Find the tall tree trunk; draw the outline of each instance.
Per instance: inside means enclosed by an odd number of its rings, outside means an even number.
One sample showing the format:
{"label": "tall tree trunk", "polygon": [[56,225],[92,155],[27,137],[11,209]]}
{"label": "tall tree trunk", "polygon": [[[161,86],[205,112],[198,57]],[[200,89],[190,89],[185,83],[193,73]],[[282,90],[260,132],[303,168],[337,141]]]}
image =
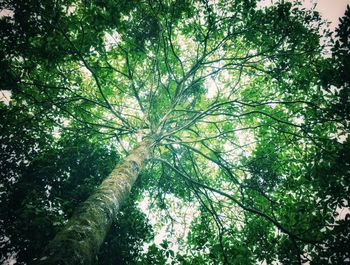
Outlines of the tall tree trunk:
{"label": "tall tree trunk", "polygon": [[145,160],[149,158],[152,142],[149,139],[145,140],[128,155],[111,173],[101,184],[95,193],[86,200],[73,215],[64,228],[55,237],[49,244],[40,259],[35,262],[39,265],[73,265],[82,264],[86,265],[95,264],[97,255],[100,247],[110,227],[112,222],[124,201],[130,193],[131,188],[136,180]]}

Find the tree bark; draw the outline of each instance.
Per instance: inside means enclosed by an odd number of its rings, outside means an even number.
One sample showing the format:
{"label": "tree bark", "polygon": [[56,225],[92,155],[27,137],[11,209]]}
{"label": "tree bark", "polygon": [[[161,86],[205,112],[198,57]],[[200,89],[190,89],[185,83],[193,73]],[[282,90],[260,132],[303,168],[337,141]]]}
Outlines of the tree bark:
{"label": "tree bark", "polygon": [[130,152],[128,156],[119,164],[115,168],[107,178],[101,183],[96,192],[85,201],[73,215],[66,225],[55,237],[48,245],[40,259],[36,260],[34,264],[43,265],[73,265],[81,264],[88,265],[97,263],[97,255],[100,247],[113,221],[121,206],[129,194],[132,187],[138,176],[139,172],[147,159],[150,157],[150,150],[153,143],[148,139],[143,141],[140,145]]}

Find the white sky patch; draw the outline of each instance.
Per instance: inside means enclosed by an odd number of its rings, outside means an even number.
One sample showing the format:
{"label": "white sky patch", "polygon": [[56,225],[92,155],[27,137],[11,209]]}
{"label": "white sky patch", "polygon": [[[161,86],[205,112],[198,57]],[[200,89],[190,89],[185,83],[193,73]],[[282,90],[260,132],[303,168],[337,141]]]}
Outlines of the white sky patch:
{"label": "white sky patch", "polygon": [[214,178],[215,176],[215,171],[219,170],[219,166],[215,163],[211,161],[207,160],[206,163],[208,169],[210,169],[209,173],[212,173],[208,175],[208,178],[211,174]]}
{"label": "white sky patch", "polygon": [[122,147],[126,150],[129,150],[130,146],[129,140],[123,140],[125,139],[121,140]]}
{"label": "white sky patch", "polygon": [[343,134],[343,132],[340,132],[342,133],[337,136],[337,140],[339,143],[343,143],[347,140],[348,136],[348,134]]}
{"label": "white sky patch", "polygon": [[67,15],[69,16],[73,15],[77,8],[77,6],[73,5],[72,5],[68,7],[67,10]]}
{"label": "white sky patch", "polygon": [[176,144],[171,145],[176,149],[179,149],[180,147],[180,145],[175,143]]}
{"label": "white sky patch", "polygon": [[302,1],[303,5],[308,8],[311,8],[314,2],[316,5],[316,10],[321,14],[323,18],[331,22],[330,28],[333,29],[338,26],[339,22],[339,17],[345,16],[344,15],[345,11],[348,4],[350,5],[350,0],[306,0]]}
{"label": "white sky patch", "polygon": [[[154,241],[144,245],[143,249],[146,251],[150,245],[154,243],[158,246],[166,239],[169,243],[169,248],[176,252],[181,251],[180,247],[180,243],[186,240],[192,221],[200,214],[197,210],[198,204],[185,202],[171,194],[165,194],[164,200],[167,202],[167,210],[161,210],[152,206],[151,198],[148,192],[145,192],[142,200],[138,202],[138,207],[148,218],[150,223],[153,228],[155,235]],[[173,220],[165,217],[169,214]]]}
{"label": "white sky patch", "polygon": [[294,118],[294,122],[295,124],[300,126],[300,125],[304,124],[305,120],[304,117],[300,116]]}
{"label": "white sky patch", "polygon": [[[234,73],[224,69],[219,72],[216,76],[211,76],[206,78],[204,82],[204,86],[206,87],[207,91],[205,95],[206,99],[211,99],[218,95],[219,94],[226,97],[229,97],[231,93],[232,87],[227,85],[236,83],[238,76]],[[213,68],[215,69],[222,68],[223,66],[222,62],[218,63],[215,63]],[[214,69],[210,69],[208,73],[209,75],[209,72],[213,70]],[[220,56],[225,56],[220,54],[220,52],[222,51],[219,51]]]}
{"label": "white sky patch", "polygon": [[[192,62],[194,58],[193,58],[196,53],[192,52],[197,49],[197,44],[194,40],[183,35],[178,31],[176,29],[174,32],[177,38],[173,40],[173,42],[177,47],[180,51],[177,55],[178,55],[183,64],[185,71],[187,71],[191,66],[191,62]],[[183,23],[180,23],[180,28],[182,24]]]}
{"label": "white sky patch", "polygon": [[137,99],[133,97],[124,97],[123,100],[122,110],[120,112],[127,116],[128,115],[130,115],[144,119],[144,114],[141,110],[139,105]]}
{"label": "white sky patch", "polygon": [[191,103],[194,99],[194,97],[193,96],[189,96],[187,99],[187,101]]}
{"label": "white sky patch", "polygon": [[8,256],[6,260],[2,261],[4,262],[3,265],[15,265],[17,262],[16,258],[17,254],[17,252],[14,252],[9,255],[11,256]]}
{"label": "white sky patch", "polygon": [[1,102],[8,106],[10,102],[12,94],[13,93],[9,90],[0,90],[0,102]]}
{"label": "white sky patch", "polygon": [[246,131],[241,131],[235,132],[235,136],[236,136],[238,140],[238,144],[243,148],[242,153],[245,156],[250,156],[255,146],[255,144],[253,144],[254,140],[255,140],[254,135],[252,132],[245,130]]}
{"label": "white sky patch", "polygon": [[337,132],[331,135],[331,138],[335,139],[340,143],[344,143],[347,139],[349,135],[343,127],[342,125],[338,124]]}
{"label": "white sky patch", "polygon": [[86,82],[92,75],[91,73],[85,66],[81,66],[79,70],[80,70],[80,72],[85,80]]}
{"label": "white sky patch", "polygon": [[1,11],[0,9],[0,18],[4,17],[8,17],[13,18],[14,16],[14,12],[11,10],[6,9],[2,9]]}
{"label": "white sky patch", "polygon": [[[329,28],[333,29],[338,26],[339,22],[338,18],[343,16],[345,12],[346,8],[346,7],[349,3],[350,6],[350,0],[302,0],[301,2],[303,7],[310,9],[316,4],[316,5],[315,9],[320,13],[322,17],[331,23]],[[259,2],[258,3],[258,8],[263,8],[271,5],[280,1],[276,0],[263,0]],[[293,0],[289,2],[296,2],[294,1]]]}
{"label": "white sky patch", "polygon": [[68,119],[64,119],[63,121],[63,125],[64,127],[68,127],[70,123],[70,120]]}
{"label": "white sky patch", "polygon": [[105,43],[105,47],[107,51],[111,51],[110,50],[121,42],[121,35],[116,31],[114,30],[110,33],[106,32],[104,36]]}
{"label": "white sky patch", "polygon": [[52,134],[54,138],[58,139],[59,138],[60,138],[61,133],[59,127],[54,127]]}
{"label": "white sky patch", "polygon": [[336,221],[345,220],[346,216],[346,215],[350,215],[350,210],[348,202],[346,202],[347,206],[343,207],[341,207],[337,206],[336,211],[338,215],[337,215],[335,219]]}
{"label": "white sky patch", "polygon": [[207,78],[205,81],[205,87],[207,88],[207,92],[205,96],[208,99],[210,99],[216,96],[217,92],[218,91],[217,86],[213,78]]}

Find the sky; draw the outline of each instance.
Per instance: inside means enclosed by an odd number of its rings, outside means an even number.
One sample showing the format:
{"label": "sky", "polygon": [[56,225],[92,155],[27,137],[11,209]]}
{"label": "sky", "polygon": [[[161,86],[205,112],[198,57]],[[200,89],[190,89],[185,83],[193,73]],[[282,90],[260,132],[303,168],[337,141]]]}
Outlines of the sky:
{"label": "sky", "polygon": [[[347,5],[350,5],[350,0],[299,0],[301,1],[303,6],[307,8],[312,8],[315,3],[316,5],[316,10],[321,14],[323,18],[331,22],[330,28],[333,29],[337,26],[339,21],[338,18],[344,15],[346,8]],[[262,0],[260,4],[258,5],[262,6],[266,6],[279,1],[277,0]],[[296,2],[296,0],[289,0],[292,2]]]}
{"label": "sky", "polygon": [[344,15],[346,8],[347,5],[350,5],[350,0],[318,0],[312,1],[308,0],[304,0],[306,6],[310,8],[310,2],[314,2],[317,4],[316,9],[325,19],[331,22],[331,28],[333,29],[337,26],[339,22],[338,18]]}

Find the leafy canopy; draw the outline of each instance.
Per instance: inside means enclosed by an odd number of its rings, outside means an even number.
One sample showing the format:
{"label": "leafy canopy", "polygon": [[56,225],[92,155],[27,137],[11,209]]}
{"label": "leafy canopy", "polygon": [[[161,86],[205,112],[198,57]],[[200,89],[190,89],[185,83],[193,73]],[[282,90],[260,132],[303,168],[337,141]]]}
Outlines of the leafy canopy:
{"label": "leafy canopy", "polygon": [[[229,0],[211,1],[123,1],[22,1],[4,0],[1,8],[13,14],[0,18],[2,46],[0,50],[1,89],[12,90],[10,105],[1,104],[1,206],[1,247],[4,251],[3,261],[14,255],[20,265],[30,262],[65,223],[77,205],[88,197],[121,158],[146,136],[152,136],[156,143],[151,160],[141,175],[129,201],[116,220],[99,257],[100,264],[253,264],[279,262],[283,264],[344,264],[349,262],[349,214],[339,214],[348,211],[349,193],[349,30],[350,12],[348,8],[334,37],[331,58],[323,57],[319,29],[324,23],[317,12],[301,8],[300,3],[281,2],[268,7],[258,8],[256,1]],[[164,213],[164,223],[181,223],[189,227],[183,238],[171,239],[166,240],[161,244],[151,244],[154,232],[137,205],[146,195],[154,202],[151,211]],[[170,213],[186,204],[194,205],[193,218],[183,221],[175,220]]]}

